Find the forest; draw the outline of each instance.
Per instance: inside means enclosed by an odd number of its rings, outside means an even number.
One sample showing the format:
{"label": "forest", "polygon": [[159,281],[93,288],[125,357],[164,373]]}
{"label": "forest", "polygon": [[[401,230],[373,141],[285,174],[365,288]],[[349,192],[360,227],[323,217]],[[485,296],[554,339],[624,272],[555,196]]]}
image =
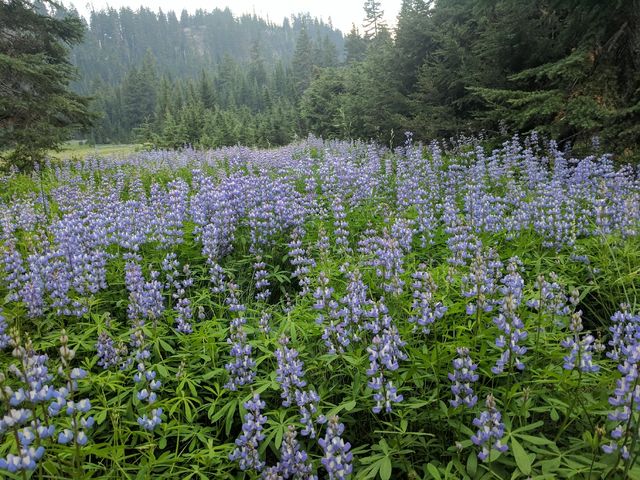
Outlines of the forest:
{"label": "forest", "polygon": [[358,138],[395,146],[403,142],[406,130],[422,141],[475,134],[496,145],[515,133],[536,132],[577,148],[590,146],[594,137],[607,149],[628,158],[635,158],[640,131],[640,11],[637,0],[603,2],[595,0],[502,0],[498,1],[458,0],[405,0],[393,30],[384,24],[379,2],[365,2],[363,25],[356,25],[346,34],[307,15],[292,16],[279,25],[251,15],[235,17],[228,10],[177,14],[127,9],[92,12],[83,43],[73,48],[72,61],[79,69],[76,91],[93,96],[93,107],[101,116],[87,138],[96,143],[141,141],[165,149],[187,145],[206,148],[237,144],[260,146],[285,145],[310,133],[327,138]]}

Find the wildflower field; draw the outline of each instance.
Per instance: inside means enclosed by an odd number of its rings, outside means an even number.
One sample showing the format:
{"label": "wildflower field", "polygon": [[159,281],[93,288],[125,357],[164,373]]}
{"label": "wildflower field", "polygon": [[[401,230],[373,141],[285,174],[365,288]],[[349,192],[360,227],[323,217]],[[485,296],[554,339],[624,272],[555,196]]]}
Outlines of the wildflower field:
{"label": "wildflower field", "polygon": [[2,478],[375,479],[640,478],[640,380],[640,311],[637,294],[640,287],[640,182],[637,169],[616,166],[604,153],[577,159],[534,137],[509,141],[492,153],[472,144],[449,147],[408,143],[395,151],[362,143],[307,141],[276,150],[258,151],[237,147],[208,151],[157,151],[47,165],[29,176],[14,173],[0,177],[0,466]]}

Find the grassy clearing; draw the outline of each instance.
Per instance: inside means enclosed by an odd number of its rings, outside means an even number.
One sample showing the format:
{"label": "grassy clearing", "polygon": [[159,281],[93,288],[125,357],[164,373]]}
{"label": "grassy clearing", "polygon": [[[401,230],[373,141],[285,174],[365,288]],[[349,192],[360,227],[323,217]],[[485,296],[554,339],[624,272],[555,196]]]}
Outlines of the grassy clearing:
{"label": "grassy clearing", "polygon": [[97,145],[81,144],[80,141],[75,140],[64,143],[60,151],[50,151],[49,157],[61,160],[78,159],[84,158],[90,155],[109,156],[115,155],[116,156],[127,155],[139,151],[144,147],[140,144],[111,144]]}

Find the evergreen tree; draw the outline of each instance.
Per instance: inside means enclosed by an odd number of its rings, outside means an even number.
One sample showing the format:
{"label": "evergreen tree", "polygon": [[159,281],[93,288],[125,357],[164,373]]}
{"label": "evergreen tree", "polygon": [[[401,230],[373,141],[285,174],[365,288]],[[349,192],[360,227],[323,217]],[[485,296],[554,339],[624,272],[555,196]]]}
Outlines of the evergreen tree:
{"label": "evergreen tree", "polygon": [[292,64],[292,70],[294,82],[295,93],[298,98],[309,85],[313,74],[313,52],[310,38],[307,32],[306,26],[303,27],[298,36]]}
{"label": "evergreen tree", "polygon": [[385,26],[383,21],[384,13],[381,7],[381,2],[377,0],[365,0],[364,6],[365,14],[365,18],[363,26],[366,39],[371,39],[377,37],[381,28]]}
{"label": "evergreen tree", "polygon": [[346,56],[345,60],[346,64],[351,64],[363,60],[366,54],[367,47],[367,43],[365,39],[361,37],[355,25],[352,25],[352,29],[345,39],[345,52]]}
{"label": "evergreen tree", "polygon": [[69,52],[68,47],[81,41],[84,28],[78,16],[65,15],[58,5],[48,0],[36,3],[25,0],[4,0],[0,5],[0,149],[12,148],[13,152],[5,154],[8,162],[24,169],[31,168],[42,156],[47,149],[55,148],[68,137],[73,130],[90,126],[95,117],[89,112],[87,99],[69,91],[68,87],[76,72],[68,60]]}
{"label": "evergreen tree", "polygon": [[342,105],[344,101],[343,96],[346,90],[345,82],[342,71],[336,69],[324,69],[312,82],[305,92],[301,100],[300,114],[306,126],[311,132],[323,138],[338,138],[343,136],[347,133],[340,122]]}

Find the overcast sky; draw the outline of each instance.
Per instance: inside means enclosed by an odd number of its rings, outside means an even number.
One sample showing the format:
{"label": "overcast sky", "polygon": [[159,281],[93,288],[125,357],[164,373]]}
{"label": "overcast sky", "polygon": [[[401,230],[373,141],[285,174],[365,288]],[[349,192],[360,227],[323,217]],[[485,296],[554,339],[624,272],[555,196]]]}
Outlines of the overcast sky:
{"label": "overcast sky", "polygon": [[[123,6],[127,6],[135,10],[142,5],[156,12],[160,8],[165,12],[173,9],[178,15],[184,9],[190,12],[200,9],[209,10],[228,7],[236,15],[254,12],[258,15],[280,25],[283,19],[293,14],[309,12],[314,17],[322,18],[326,23],[330,18],[333,25],[347,34],[350,30],[353,22],[360,29],[364,16],[363,4],[365,0],[279,0],[263,1],[255,0],[89,0],[86,4],[84,0],[68,0],[64,3],[73,3],[78,11],[85,16],[92,8],[98,10],[108,6],[118,9]],[[400,9],[401,0],[380,0],[387,24],[393,28]]]}

